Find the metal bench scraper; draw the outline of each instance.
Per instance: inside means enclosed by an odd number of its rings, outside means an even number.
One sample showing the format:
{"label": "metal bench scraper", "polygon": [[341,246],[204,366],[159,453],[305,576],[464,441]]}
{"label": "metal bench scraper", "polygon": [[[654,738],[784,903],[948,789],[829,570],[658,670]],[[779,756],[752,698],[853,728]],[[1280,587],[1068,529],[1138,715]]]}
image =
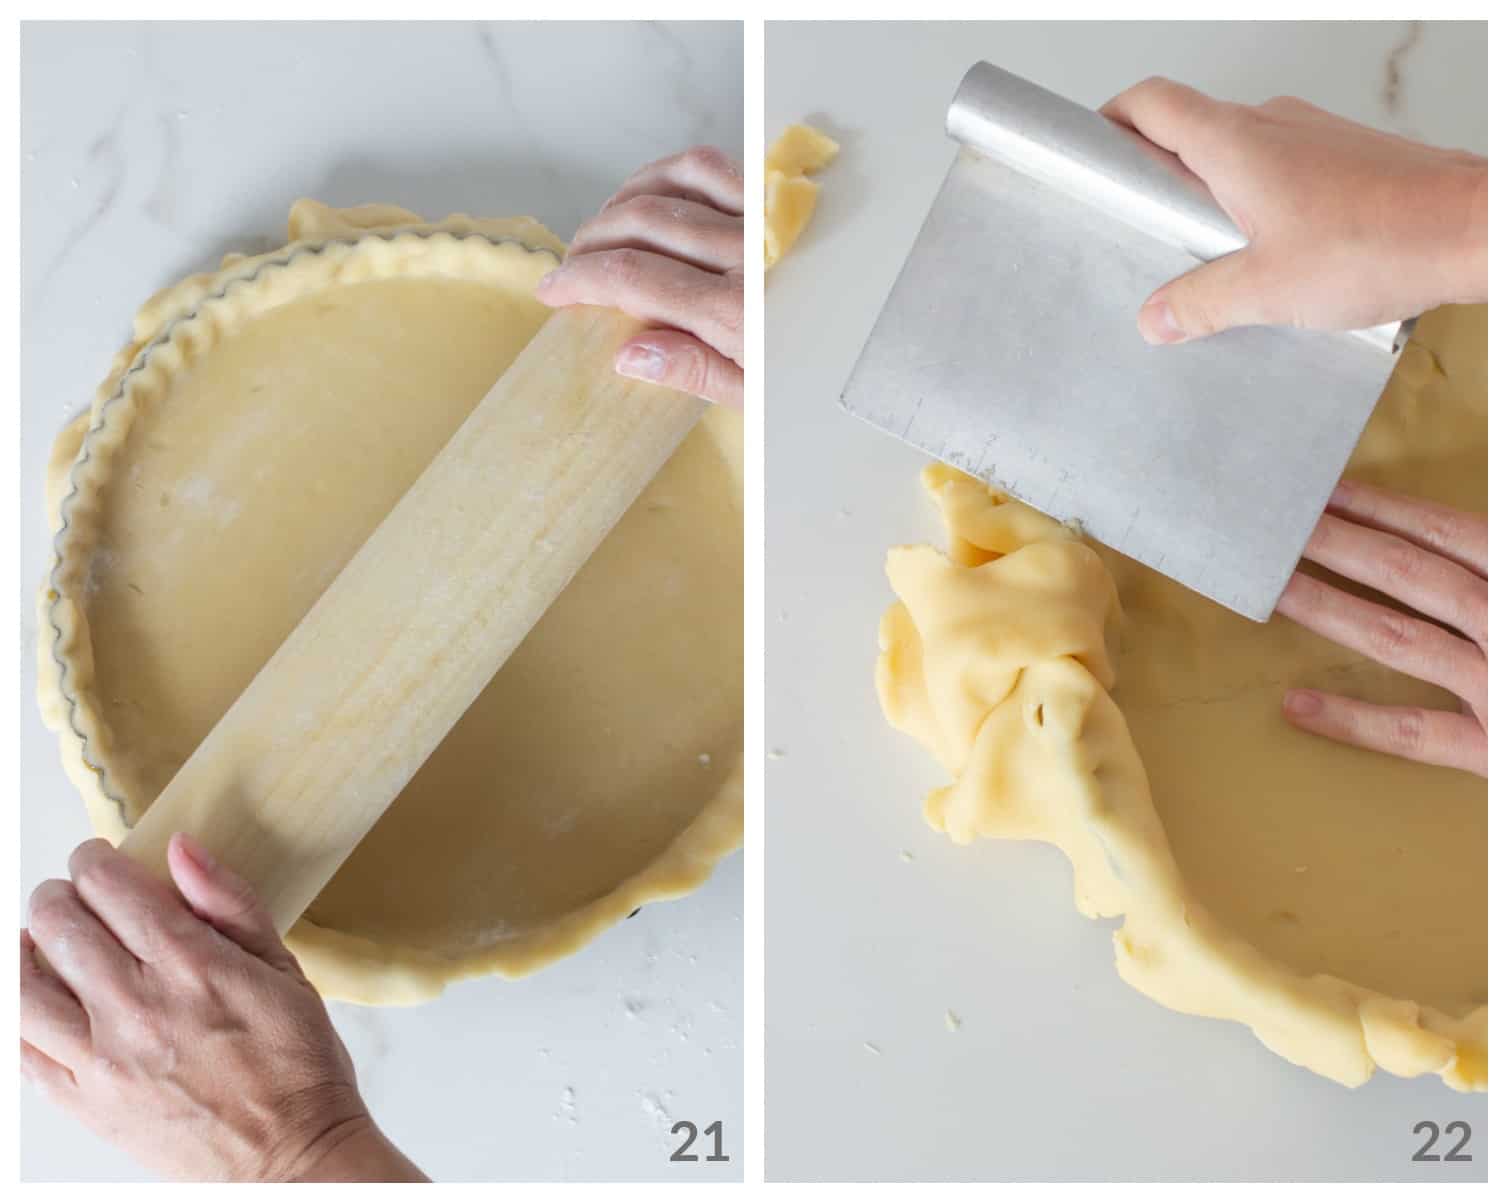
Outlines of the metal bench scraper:
{"label": "metal bench scraper", "polygon": [[1182,345],[1148,347],[1135,327],[1138,308],[1157,287],[1198,264],[1244,247],[1246,239],[1205,188],[1176,158],[1127,129],[1088,109],[985,62],[967,73],[947,112],[947,132],[961,147],[842,394],[843,408],[1254,620],[1268,620],[1394,366],[1411,322],[1346,333],[1248,327]]}

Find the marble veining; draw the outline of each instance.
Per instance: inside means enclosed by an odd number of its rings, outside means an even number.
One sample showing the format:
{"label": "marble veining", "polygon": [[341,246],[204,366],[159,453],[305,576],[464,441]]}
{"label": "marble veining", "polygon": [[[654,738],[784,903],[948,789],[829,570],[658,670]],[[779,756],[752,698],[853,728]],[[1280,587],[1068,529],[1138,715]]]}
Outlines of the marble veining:
{"label": "marble veining", "polygon": [[[87,405],[141,302],[166,283],[216,265],[227,250],[262,251],[283,244],[288,203],[303,194],[341,204],[388,200],[436,217],[452,212],[533,213],[568,237],[634,167],[702,140],[739,153],[742,145],[741,31],[736,24],[528,23],[77,23],[29,23],[22,33],[21,207],[22,733],[21,885],[24,893],[63,868],[68,850],[89,835],[83,808],[35,711],[35,589],[47,565],[41,482],[50,441],[65,419]],[[659,1113],[645,1113],[643,1096],[661,1098],[673,1119],[723,1120],[732,1164],[695,1166],[695,1181],[742,1175],[742,870],[735,856],[694,897],[644,909],[576,956],[528,980],[464,982],[418,1009],[332,1008],[379,1123],[418,1162],[442,1180],[672,1178]],[[126,1181],[146,1175],[24,1087],[21,1098],[22,1179]]]}
{"label": "marble veining", "polygon": [[[1486,1132],[1486,1097],[1453,1095],[1437,1081],[1376,1081],[1354,1094],[1278,1060],[1238,1027],[1176,1015],[1132,994],[1117,977],[1106,950],[1112,923],[1086,923],[1073,911],[1068,867],[1056,849],[1033,845],[957,848],[923,824],[919,801],[940,782],[934,762],[896,739],[869,693],[875,651],[870,633],[893,598],[880,568],[888,545],[939,540],[939,524],[916,482],[925,457],[833,405],[954,155],[941,123],[948,98],[967,68],[983,57],[1085,104],[1097,105],[1146,75],[1159,74],[1247,104],[1290,93],[1372,126],[1486,153],[1487,34],[1484,23],[1314,22],[1022,22],[921,25],[768,23],[765,129],[818,116],[844,146],[803,243],[766,281],[766,419],[767,795],[768,894],[766,904],[766,1171],[771,1180],[1254,1180],[1483,1179],[1486,1158],[1454,1166],[1410,1163],[1406,1137],[1419,1118],[1446,1113]],[[858,928],[843,913],[858,905],[865,915]]]}
{"label": "marble veining", "polygon": [[1389,115],[1395,117],[1401,116],[1405,110],[1406,88],[1405,70],[1410,52],[1418,45],[1424,33],[1424,22],[1420,21],[1405,22],[1405,27],[1397,43],[1387,55],[1384,66],[1383,104]]}

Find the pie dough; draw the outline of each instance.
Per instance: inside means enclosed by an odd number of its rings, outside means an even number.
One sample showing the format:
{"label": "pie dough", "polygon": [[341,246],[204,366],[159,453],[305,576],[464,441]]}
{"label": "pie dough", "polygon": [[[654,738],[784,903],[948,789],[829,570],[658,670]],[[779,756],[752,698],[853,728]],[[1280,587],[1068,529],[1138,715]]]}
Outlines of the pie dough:
{"label": "pie dough", "polygon": [[[58,438],[47,490],[58,555],[42,594],[40,701],[98,833],[118,841],[547,317],[532,291],[564,246],[536,221],[451,218],[436,224],[387,205],[338,210],[302,200],[290,212],[290,246],[262,257],[229,256],[219,272],[189,278],[149,300],[88,414]],[[742,839],[742,425],[736,412],[712,408],[293,929],[287,941],[325,996],[373,1004],[419,1002],[461,976],[527,973],[574,950],[642,904],[693,890]],[[213,316],[212,333],[190,339],[173,320],[192,311]]]}
{"label": "pie dough", "polygon": [[810,126],[795,125],[787,128],[767,153],[765,164],[765,266],[767,271],[790,250],[811,219],[820,188],[808,175],[826,168],[840,149],[835,141]]}
{"label": "pie dough", "polygon": [[[1434,1072],[1459,1091],[1487,1088],[1487,789],[1479,777],[1343,747],[1287,726],[1279,708],[1285,689],[1305,685],[1388,704],[1457,705],[1447,693],[1380,667],[1279,617],[1266,626],[1249,622],[950,468],[934,464],[924,478],[951,535],[949,556],[924,546],[894,549],[887,570],[900,601],[884,618],[876,683],[888,720],[929,748],[953,780],[925,803],[928,822],[960,843],[979,836],[1050,841],[1072,861],[1077,908],[1088,917],[1125,916],[1114,938],[1118,971],[1132,986],[1175,1010],[1241,1021],[1278,1054],[1347,1085],[1361,1084],[1378,1067],[1406,1077]],[[1437,310],[1421,321],[1352,459],[1349,477],[1483,512],[1487,501],[1486,308]]]}

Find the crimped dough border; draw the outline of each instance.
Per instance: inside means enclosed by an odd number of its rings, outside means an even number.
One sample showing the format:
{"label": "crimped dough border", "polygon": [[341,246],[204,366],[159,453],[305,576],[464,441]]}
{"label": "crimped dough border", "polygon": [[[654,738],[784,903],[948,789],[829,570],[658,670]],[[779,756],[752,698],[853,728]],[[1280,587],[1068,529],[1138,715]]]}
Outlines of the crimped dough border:
{"label": "crimped dough border", "polygon": [[[110,765],[119,756],[97,704],[91,638],[81,599],[102,517],[102,496],[137,414],[167,392],[186,364],[212,350],[218,338],[259,314],[325,288],[402,276],[447,277],[529,291],[540,276],[558,264],[566,248],[547,228],[529,219],[477,219],[458,214],[433,224],[397,207],[373,205],[338,210],[304,199],[289,214],[289,245],[264,255],[228,255],[218,271],[191,277],[152,296],[137,314],[132,339],[118,354],[89,411],[60,434],[49,465],[48,506],[55,556],[39,597],[38,694],[44,722],[57,733],[64,769],[85,800],[95,832],[118,844],[145,806],[112,787]],[[567,956],[646,903],[684,896],[706,881],[718,863],[742,843],[743,756],[700,812],[657,859],[606,894],[548,923],[458,957],[344,933],[300,919],[286,939],[315,986],[328,998],[373,1005],[411,1005],[436,996],[452,981],[483,975],[521,976]],[[733,447],[720,446],[739,480],[742,472]]]}

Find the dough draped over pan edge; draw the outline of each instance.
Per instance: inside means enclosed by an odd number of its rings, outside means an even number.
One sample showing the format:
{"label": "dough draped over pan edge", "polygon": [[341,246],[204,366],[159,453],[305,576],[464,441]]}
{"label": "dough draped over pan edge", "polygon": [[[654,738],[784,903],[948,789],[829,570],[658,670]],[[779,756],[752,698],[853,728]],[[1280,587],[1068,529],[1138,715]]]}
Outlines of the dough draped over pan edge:
{"label": "dough draped over pan edge", "polygon": [[[1114,939],[1117,970],[1131,986],[1173,1010],[1242,1022],[1279,1055],[1348,1086],[1361,1085],[1378,1067],[1404,1077],[1436,1073],[1455,1090],[1487,1089],[1487,1005],[1448,1012],[1424,1000],[1404,999],[1322,972],[1301,972],[1240,935],[1202,904],[1175,857],[1141,754],[1116,696],[1115,654],[1125,619],[1110,553],[1100,554],[1070,529],[950,467],[934,463],[923,480],[947,527],[949,555],[924,546],[896,547],[887,558],[887,574],[899,600],[882,619],[875,686],[888,721],[931,751],[953,782],[927,796],[924,811],[928,824],[960,843],[979,837],[1047,841],[1061,848],[1072,864],[1076,907],[1087,917],[1123,917]],[[1388,416],[1353,465],[1368,469],[1397,456],[1403,442]],[[1419,346],[1406,370],[1440,377],[1441,368],[1419,368],[1433,352]]]}
{"label": "dough draped over pan edge", "polygon": [[[130,343],[117,354],[89,412],[63,430],[54,447],[47,481],[47,509],[57,555],[39,596],[39,699],[44,719],[58,735],[64,768],[84,797],[96,832],[117,843],[145,803],[117,782],[124,756],[103,716],[91,633],[83,600],[92,586],[94,541],[103,523],[103,495],[125,456],[123,450],[137,411],[165,395],[179,373],[248,320],[336,285],[422,276],[488,285],[531,296],[534,281],[559,262],[565,247],[548,229],[529,218],[478,219],[457,215],[433,223],[392,205],[366,205],[341,210],[306,200],[294,204],[289,217],[289,245],[264,255],[227,255],[218,271],[194,275],[155,294],[138,311]],[[644,903],[682,896],[699,886],[742,839],[742,758],[738,756],[709,780],[706,805],[649,864],[571,911],[490,942],[479,935],[474,948],[440,954],[405,940],[385,941],[300,920],[287,939],[310,977],[327,997],[379,1005],[414,1003],[436,995],[451,980],[483,974],[524,975],[574,951]],[[741,482],[739,436],[725,421],[706,437]]]}

